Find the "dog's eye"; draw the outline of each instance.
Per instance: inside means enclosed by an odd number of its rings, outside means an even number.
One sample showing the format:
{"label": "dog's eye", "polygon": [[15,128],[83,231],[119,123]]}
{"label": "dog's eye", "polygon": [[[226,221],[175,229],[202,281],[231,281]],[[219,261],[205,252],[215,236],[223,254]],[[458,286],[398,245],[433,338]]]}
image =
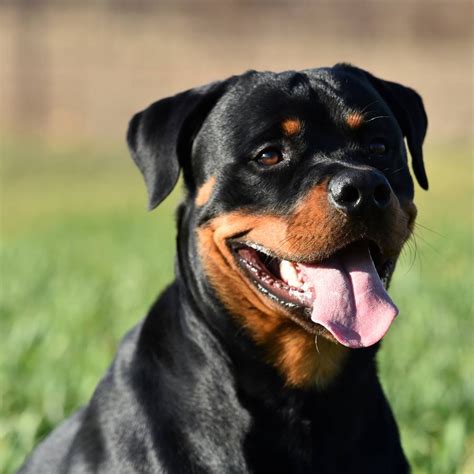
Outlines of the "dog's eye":
{"label": "dog's eye", "polygon": [[369,148],[370,153],[374,155],[382,155],[386,153],[388,149],[388,147],[384,141],[379,139],[376,139],[370,143]]}
{"label": "dog's eye", "polygon": [[266,166],[272,166],[277,164],[283,160],[282,152],[277,149],[269,148],[262,151],[257,155],[256,160],[259,164]]}

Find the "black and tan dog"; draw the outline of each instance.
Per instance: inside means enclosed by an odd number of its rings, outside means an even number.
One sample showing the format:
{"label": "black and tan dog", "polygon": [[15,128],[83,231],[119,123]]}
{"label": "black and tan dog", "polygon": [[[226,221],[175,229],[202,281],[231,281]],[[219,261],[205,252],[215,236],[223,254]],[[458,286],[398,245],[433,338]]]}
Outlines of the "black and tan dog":
{"label": "black and tan dog", "polygon": [[421,152],[428,121],[420,97],[411,89],[379,79],[359,69],[343,64],[330,68],[281,73],[251,72],[158,101],[132,119],[127,137],[132,156],[144,176],[152,210],[171,192],[182,169],[187,195],[179,209],[176,278],[153,306],[145,320],[125,337],[112,366],[98,386],[89,404],[70,418],[42,442],[20,471],[35,473],[96,472],[245,473],[403,473],[408,471],[395,422],[378,380],[375,359],[378,344],[398,313],[385,290],[403,245],[411,235],[416,213],[404,139],[408,142],[414,173],[421,187],[428,188]]}

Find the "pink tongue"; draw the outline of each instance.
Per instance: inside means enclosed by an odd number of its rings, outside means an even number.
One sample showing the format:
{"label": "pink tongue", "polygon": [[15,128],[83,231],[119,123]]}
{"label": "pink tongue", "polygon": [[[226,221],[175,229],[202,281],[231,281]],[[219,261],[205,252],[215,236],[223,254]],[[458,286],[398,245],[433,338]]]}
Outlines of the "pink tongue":
{"label": "pink tongue", "polygon": [[305,275],[307,283],[312,287],[315,294],[311,317],[312,321],[321,325],[331,332],[338,342],[350,348],[368,347],[381,340],[398,313],[398,309],[391,300],[384,288],[375,268],[369,252],[368,246],[360,244],[335,258],[327,261],[322,264],[298,264],[301,272]]}

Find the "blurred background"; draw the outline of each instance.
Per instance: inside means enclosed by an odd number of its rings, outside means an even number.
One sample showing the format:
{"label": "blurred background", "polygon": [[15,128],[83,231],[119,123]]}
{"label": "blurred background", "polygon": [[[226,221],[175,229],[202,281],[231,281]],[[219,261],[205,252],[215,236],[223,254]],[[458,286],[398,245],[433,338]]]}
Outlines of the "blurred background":
{"label": "blurred background", "polygon": [[0,326],[0,472],[12,473],[36,443],[59,422],[87,400],[111,360],[120,337],[142,317],[162,287],[172,279],[174,247],[174,209],[181,196],[179,188],[154,214],[147,214],[145,188],[127,153],[124,137],[129,117],[152,101],[207,82],[252,69],[279,71],[331,65],[345,60],[370,71],[375,75],[411,86],[423,96],[430,121],[425,150],[430,192],[417,191],[419,218],[415,236],[406,248],[390,290],[402,313],[386,339],[379,358],[381,378],[400,425],[403,444],[416,473],[474,473],[474,397],[473,258],[472,235],[473,222],[472,113],[473,95],[472,2],[467,0],[334,1],[144,0],[98,0],[94,1],[0,0],[0,219],[1,261]]}

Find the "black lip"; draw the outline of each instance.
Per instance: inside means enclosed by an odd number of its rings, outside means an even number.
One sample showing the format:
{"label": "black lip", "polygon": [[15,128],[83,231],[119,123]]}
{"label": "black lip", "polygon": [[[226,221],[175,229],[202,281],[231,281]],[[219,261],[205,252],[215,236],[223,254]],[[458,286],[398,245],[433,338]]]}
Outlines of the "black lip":
{"label": "black lip", "polygon": [[[367,239],[359,239],[368,241],[370,253],[380,278],[382,279],[386,277],[388,272],[391,274],[393,272],[394,262],[392,258],[385,258],[379,246],[375,241]],[[244,248],[250,248],[265,255],[266,258],[271,258],[280,260],[289,259],[284,256],[278,255],[274,252],[257,243],[251,242],[244,242],[234,238],[228,240],[227,244],[237,261],[239,261],[238,250]],[[335,248],[333,252],[327,258],[331,258],[333,255],[342,250],[357,242],[359,240],[355,239]],[[323,262],[326,258],[320,260],[313,260],[304,258],[290,260],[297,263],[316,263]]]}
{"label": "black lip", "polygon": [[[264,254],[269,258],[282,259],[275,256],[272,252],[268,252],[265,248],[257,244],[250,244],[233,241],[228,244],[237,263],[249,280],[258,291],[274,302],[278,304],[285,309],[290,319],[299,325],[308,332],[317,335],[327,332],[325,328],[311,321],[311,308],[298,303],[293,300],[291,301],[279,295],[274,294],[269,287],[264,286],[264,284],[256,278],[254,273],[238,254],[238,250],[244,248],[250,248]],[[267,269],[268,273],[276,278],[267,268],[262,262],[263,266]]]}
{"label": "black lip", "polygon": [[[260,268],[256,268],[253,264],[239,255],[238,250],[244,247],[241,247],[234,252],[234,255],[241,268],[244,270],[260,291],[289,310],[299,308],[309,308],[296,298],[285,298],[284,296],[275,294],[272,290],[271,286],[273,285],[284,290],[292,291],[292,287],[284,283],[279,274],[271,269],[269,264],[264,261],[268,258],[280,261],[282,260],[275,257],[271,257],[263,252],[254,249],[259,257]],[[263,259],[259,256],[263,253],[264,255]]]}
{"label": "black lip", "polygon": [[[310,333],[316,335],[323,334],[331,338],[330,333],[324,328],[318,324],[311,321],[311,308],[300,302],[285,297],[272,291],[272,286],[265,283],[265,279],[259,279],[255,276],[259,274],[239,255],[238,251],[246,248],[251,249],[256,251],[258,255],[262,254],[264,259],[260,258],[260,262],[266,273],[271,276],[274,280],[280,280],[282,285],[289,287],[282,281],[267,267],[269,266],[263,261],[269,258],[281,261],[284,257],[279,257],[275,253],[256,243],[250,242],[244,242],[234,239],[229,239],[228,245],[237,263],[247,278],[257,290],[271,300],[284,308],[291,319],[297,323]],[[368,241],[370,252],[379,276],[386,287],[387,287],[394,269],[394,264],[393,260],[384,258],[379,246],[374,241]],[[335,250],[333,255],[346,247],[356,242],[351,243]],[[305,258],[294,262],[306,262]]]}

